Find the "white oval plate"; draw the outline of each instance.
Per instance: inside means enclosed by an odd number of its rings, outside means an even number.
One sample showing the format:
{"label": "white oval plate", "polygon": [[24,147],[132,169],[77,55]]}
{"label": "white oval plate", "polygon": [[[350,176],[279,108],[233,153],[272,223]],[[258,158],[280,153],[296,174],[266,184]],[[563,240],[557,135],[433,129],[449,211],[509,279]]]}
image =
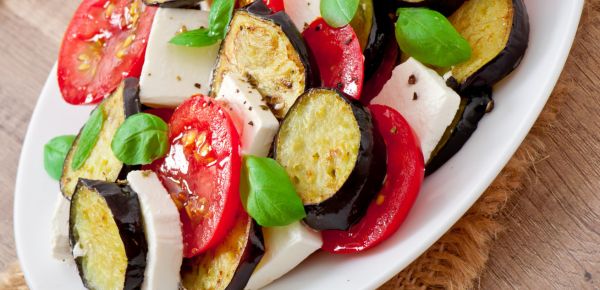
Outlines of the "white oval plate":
{"label": "white oval plate", "polygon": [[[495,89],[496,109],[481,121],[479,128],[460,152],[443,167],[425,181],[419,197],[407,220],[395,235],[377,248],[362,254],[338,256],[320,253],[314,255],[292,272],[272,285],[268,289],[371,289],[382,284],[409,264],[445,233],[473,204],[506,164],[526,136],[550,95],[564,65],[574,38],[583,7],[584,0],[525,0],[529,13],[531,26],[530,45],[521,66]],[[23,271],[31,289],[79,289],[83,287],[73,264],[52,260],[50,248],[50,222],[56,197],[59,193],[57,182],[49,178],[43,168],[43,146],[51,138],[58,135],[76,133],[85,121],[91,108],[70,106],[62,101],[53,69],[42,92],[34,112],[22,150],[15,191],[14,224],[17,251]]]}

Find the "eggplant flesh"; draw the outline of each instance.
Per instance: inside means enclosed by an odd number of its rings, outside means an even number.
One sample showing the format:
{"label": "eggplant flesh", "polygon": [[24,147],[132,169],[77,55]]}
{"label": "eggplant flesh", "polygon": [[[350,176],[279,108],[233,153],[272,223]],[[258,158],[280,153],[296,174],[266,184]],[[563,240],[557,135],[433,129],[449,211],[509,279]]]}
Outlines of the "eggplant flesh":
{"label": "eggplant flesh", "polygon": [[382,138],[374,128],[370,113],[357,101],[351,100],[338,91],[327,89],[311,89],[299,98],[282,124],[276,138],[274,149],[274,157],[286,170],[304,204],[307,215],[305,223],[316,230],[346,230],[363,217],[369,204],[380,188],[385,175],[386,153]]}
{"label": "eggplant flesh", "polygon": [[452,71],[453,76],[459,84],[458,91],[465,91],[472,88],[483,87],[490,87],[512,72],[520,63],[528,46],[530,26],[526,8],[522,0],[469,0],[448,18],[460,34],[470,43],[473,50],[471,59],[454,67]]}
{"label": "eggplant flesh", "polygon": [[220,87],[225,74],[234,71],[247,78],[250,83],[259,91],[277,118],[282,119],[299,96],[307,89],[317,82],[319,78],[311,68],[308,51],[299,32],[289,17],[283,11],[272,14],[270,9],[261,1],[256,1],[248,6],[236,10],[230,24],[228,33],[222,43],[216,66],[214,70],[210,96],[216,96]]}
{"label": "eggplant flesh", "polygon": [[200,0],[143,0],[144,4],[148,5],[149,6],[158,6],[168,8],[198,8]]}
{"label": "eggplant flesh", "polygon": [[222,243],[215,248],[208,251],[194,258],[184,260],[182,271],[182,282],[185,289],[201,290],[208,289],[214,290],[227,289],[243,289],[249,280],[251,275],[263,256],[265,251],[263,235],[261,229],[251,218],[245,215],[239,217],[234,227]]}
{"label": "eggplant flesh", "polygon": [[125,166],[113,153],[111,147],[112,138],[117,130],[127,117],[138,113],[142,110],[139,98],[139,83],[137,79],[133,78],[128,78],[113,92],[111,96],[104,100],[96,109],[103,109],[105,118],[103,126],[99,135],[98,140],[84,164],[78,169],[73,169],[72,166],[73,157],[78,146],[80,136],[77,137],[65,160],[63,170],[63,174],[60,180],[60,186],[62,194],[69,200],[72,196],[79,178],[83,178],[95,180],[101,180],[113,182],[119,178],[123,179],[127,173],[137,167]]}
{"label": "eggplant flesh", "polygon": [[430,9],[435,10],[447,16],[450,15],[458,9],[466,0],[396,0],[398,7],[425,7]]}
{"label": "eggplant flesh", "polygon": [[71,202],[69,224],[69,236],[72,250],[80,275],[85,286],[89,289],[139,289],[143,281],[146,264],[147,244],[144,233],[141,209],[137,195],[128,185],[80,179],[77,186]]}
{"label": "eggplant flesh", "polygon": [[448,135],[445,140],[436,151],[426,167],[426,175],[430,175],[443,165],[461,149],[478,127],[479,121],[483,118],[485,114],[493,109],[492,88],[479,88],[475,90],[464,93],[462,98],[464,103],[454,126],[447,131]]}

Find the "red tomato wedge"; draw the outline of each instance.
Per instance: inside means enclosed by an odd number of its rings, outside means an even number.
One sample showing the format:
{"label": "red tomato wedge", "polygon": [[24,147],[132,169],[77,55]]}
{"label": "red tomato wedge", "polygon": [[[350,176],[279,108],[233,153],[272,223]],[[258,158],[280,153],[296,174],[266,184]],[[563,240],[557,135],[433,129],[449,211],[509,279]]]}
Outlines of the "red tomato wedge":
{"label": "red tomato wedge", "polygon": [[166,156],[153,164],[155,170],[178,207],[180,211],[184,242],[184,257],[193,257],[218,244],[226,235],[232,227],[239,212],[243,210],[240,199],[239,184],[241,164],[239,136],[229,116],[224,109],[207,97],[198,95],[192,97],[180,105],[173,114],[169,123],[169,134],[170,148]]}
{"label": "red tomato wedge", "polygon": [[78,8],[65,33],[59,54],[58,63],[58,83],[64,99],[68,103],[76,105],[97,103],[116,89],[122,80],[127,77],[139,77],[143,63],[147,40],[155,13],[157,8],[145,6],[141,0],[84,0]]}
{"label": "red tomato wedge", "polygon": [[387,167],[387,176],[382,189],[370,205],[365,216],[347,231],[341,231],[331,230],[322,232],[324,243],[321,249],[333,253],[352,253],[364,251],[379,244],[395,233],[407,216],[415,201],[424,178],[424,162],[418,139],[405,119],[396,111],[386,106],[376,105],[370,105],[370,109],[376,126],[380,131],[388,148]]}
{"label": "red tomato wedge", "polygon": [[263,0],[264,3],[271,9],[273,13],[278,12],[284,10],[284,5],[283,0]]}
{"label": "red tomato wedge", "polygon": [[321,17],[313,22],[306,28],[302,34],[307,45],[318,66],[323,86],[337,89],[356,99],[360,99],[364,78],[364,57],[357,37],[352,27],[349,25],[339,28],[330,27]]}

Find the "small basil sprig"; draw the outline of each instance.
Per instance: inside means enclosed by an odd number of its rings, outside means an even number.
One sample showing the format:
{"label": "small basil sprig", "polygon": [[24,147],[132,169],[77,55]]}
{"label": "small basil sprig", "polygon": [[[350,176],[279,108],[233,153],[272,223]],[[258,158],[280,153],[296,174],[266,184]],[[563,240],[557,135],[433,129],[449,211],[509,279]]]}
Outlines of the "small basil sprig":
{"label": "small basil sprig", "polygon": [[77,147],[74,153],[71,166],[73,170],[79,169],[85,162],[90,155],[98,140],[104,121],[105,117],[104,110],[102,105],[100,105],[91,113],[90,117],[84,126],[80,133],[77,143]]}
{"label": "small basil sprig", "polygon": [[249,215],[255,219],[259,225],[267,227],[280,226],[286,226],[305,217],[306,215],[302,202],[295,190],[294,186],[291,182],[284,168],[273,159],[250,156],[245,156],[243,161],[240,185],[240,191],[243,204]]}
{"label": "small basil sprig", "polygon": [[459,34],[446,17],[438,12],[424,8],[401,8],[397,10],[398,19],[396,23],[395,33],[398,44],[402,50],[419,61],[423,63],[441,67],[449,67],[464,62],[470,58],[472,51],[469,43]]}
{"label": "small basil sprig", "polygon": [[139,113],[127,118],[123,124],[118,128],[111,143],[112,150],[116,157],[125,164],[130,165],[142,165],[149,164],[166,154],[168,147],[168,126],[160,117],[145,113]]}
{"label": "small basil sprig", "polygon": [[235,4],[235,0],[215,0],[212,5],[209,14],[209,27],[192,30],[178,34],[171,39],[169,43],[180,46],[195,47],[200,47],[209,46],[224,38],[227,31],[227,27],[232,17],[233,9]]}
{"label": "small basil sprig", "polygon": [[52,139],[44,145],[44,167],[49,176],[56,180],[60,180],[63,170],[64,162],[67,155],[76,137],[77,136],[71,135],[62,135],[64,136],[59,136]]}
{"label": "small basil sprig", "polygon": [[346,25],[350,23],[354,17],[357,11],[360,0],[321,0],[320,5],[320,11],[321,15],[328,25],[338,28]]}

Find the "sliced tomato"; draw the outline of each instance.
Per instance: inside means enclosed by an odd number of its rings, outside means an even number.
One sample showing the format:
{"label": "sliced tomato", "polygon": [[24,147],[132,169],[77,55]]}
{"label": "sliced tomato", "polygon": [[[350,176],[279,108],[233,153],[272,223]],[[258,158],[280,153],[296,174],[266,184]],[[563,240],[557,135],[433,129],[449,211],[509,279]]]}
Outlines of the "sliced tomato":
{"label": "sliced tomato", "polygon": [[263,0],[264,3],[271,9],[273,13],[278,12],[284,10],[284,5],[283,0]]}
{"label": "sliced tomato", "polygon": [[364,217],[347,231],[337,231],[331,230],[322,232],[324,243],[321,249],[333,253],[352,253],[364,251],[379,244],[396,232],[407,216],[415,201],[424,178],[424,162],[418,139],[405,119],[396,111],[386,106],[373,105],[369,106],[374,122],[382,135],[388,149],[387,166],[387,176],[381,191],[371,203]]}
{"label": "sliced tomato", "polygon": [[166,156],[153,164],[155,170],[178,207],[180,212],[184,242],[184,257],[193,257],[217,245],[226,235],[232,227],[239,212],[243,210],[240,199],[239,186],[241,160],[239,136],[229,116],[224,109],[207,97],[197,95],[187,100],[176,109],[169,122],[169,134],[170,148]]}
{"label": "sliced tomato", "polygon": [[60,50],[58,62],[58,80],[60,89],[65,101],[75,105],[97,103],[110,94],[119,85],[123,78],[130,77],[139,77],[143,65],[146,46],[152,22],[157,8],[145,6],[141,0],[84,0],[80,5],[66,30]]}
{"label": "sliced tomato", "polygon": [[364,58],[359,41],[352,27],[349,25],[339,28],[334,28],[330,26],[321,18],[312,22],[306,30],[302,33],[305,41],[318,66],[322,82],[322,86],[337,89],[356,99],[359,99],[362,89],[364,77]]}

